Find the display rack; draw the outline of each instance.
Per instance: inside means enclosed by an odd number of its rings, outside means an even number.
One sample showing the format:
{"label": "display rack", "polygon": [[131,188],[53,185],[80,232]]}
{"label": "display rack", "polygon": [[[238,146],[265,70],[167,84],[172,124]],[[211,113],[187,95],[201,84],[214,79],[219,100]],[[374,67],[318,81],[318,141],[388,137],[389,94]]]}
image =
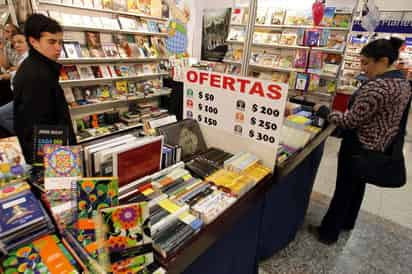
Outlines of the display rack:
{"label": "display rack", "polygon": [[[259,1],[251,1],[249,17],[247,24],[231,24],[227,43],[231,49],[239,48],[243,50],[241,60],[224,59],[223,63],[242,65],[242,75],[247,76],[260,77],[266,79],[271,78],[276,81],[282,81],[289,85],[289,95],[294,96],[303,96],[305,100],[331,104],[336,93],[349,34],[352,27],[356,10],[353,6],[346,9],[334,9],[329,23],[318,26],[312,25],[312,19],[297,23],[291,24],[287,14],[293,10],[274,7],[259,7]],[[321,68],[311,68],[311,55],[318,56]],[[271,11],[281,11],[281,15],[276,24],[272,24],[272,16]],[[289,33],[296,33],[295,41],[285,41]],[[296,79],[306,78],[304,86],[297,87]],[[315,42],[308,41],[308,35],[318,35]],[[297,65],[298,54],[305,54],[301,58],[301,64]],[[288,59],[288,62],[281,64],[281,58]],[[335,18],[345,18],[343,23]],[[332,67],[332,71],[328,71],[325,67]],[[262,20],[262,9],[264,16]],[[243,28],[243,32],[238,30]],[[330,62],[325,66],[326,62]]]}
{"label": "display rack", "polygon": [[[76,37],[80,35],[86,39],[88,31],[98,33],[99,37],[112,36],[111,41],[114,45],[117,34],[132,38],[135,44],[138,36],[152,43],[152,39],[164,39],[168,36],[165,25],[169,19],[166,18],[135,12],[98,7],[75,5],[76,1],[46,1],[32,0],[33,10],[47,15],[60,22],[65,32],[64,42],[86,43],[87,40],[83,41]],[[65,67],[90,66],[108,67],[113,66],[119,67],[123,64],[133,68],[138,64],[156,66],[155,71],[138,71],[124,75],[110,71],[110,75],[101,75],[88,78],[80,77],[61,80],[60,83],[64,89],[86,89],[94,86],[101,87],[109,85],[117,90],[116,84],[122,81],[129,88],[129,83],[138,84],[153,81],[160,81],[160,87],[163,86],[162,81],[164,77],[168,77],[167,65],[160,67],[163,62],[167,62],[169,55],[145,56],[122,56],[119,52],[117,56],[104,55],[108,57],[86,56],[82,55],[75,57],[62,55],[58,62]],[[131,103],[135,104],[139,102],[150,103],[158,108],[161,96],[169,96],[171,92],[167,89],[153,87],[150,92],[137,92],[133,94],[117,95],[97,102],[87,103],[82,102],[70,108],[74,129],[79,143],[89,142],[95,139],[125,131],[142,127],[143,123],[136,123],[132,125],[125,124],[120,127],[118,122],[116,127],[108,125],[104,126],[99,134],[98,130],[95,136],[84,137],[78,132],[76,120],[93,115],[101,115],[107,112],[120,112],[120,117],[123,112],[127,112]],[[135,22],[136,29],[132,26],[122,23],[120,17]],[[94,18],[98,21],[97,26],[83,23],[87,18],[95,23]],[[153,21],[158,30],[154,31],[150,27]],[[116,46],[120,53],[120,47],[118,43]],[[143,21],[144,25],[138,25]],[[150,47],[149,55],[152,49]]]}

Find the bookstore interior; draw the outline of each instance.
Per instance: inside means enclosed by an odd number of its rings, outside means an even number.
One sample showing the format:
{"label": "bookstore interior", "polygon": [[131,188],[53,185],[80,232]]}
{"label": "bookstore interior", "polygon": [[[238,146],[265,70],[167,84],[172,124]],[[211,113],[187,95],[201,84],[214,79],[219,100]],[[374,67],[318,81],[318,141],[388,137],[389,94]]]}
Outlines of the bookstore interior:
{"label": "bookstore interior", "polygon": [[[0,23],[21,26],[31,13],[41,13],[59,22],[64,31],[61,55],[57,62],[61,64],[59,80],[69,109],[77,144],[69,146],[67,125],[34,125],[32,159],[25,159],[18,137],[10,135],[0,139],[0,273],[215,273],[257,273],[259,261],[271,256],[293,240],[304,218],[326,140],[336,129],[315,113],[314,105],[321,103],[345,112],[350,97],[362,81],[359,50],[369,41],[382,37],[398,36],[406,41],[396,65],[412,79],[412,12],[380,10],[377,25],[363,24],[371,18],[363,17],[365,5],[361,0],[293,1],[244,0],[239,1],[151,0],[2,0]],[[2,89],[11,84],[2,78]]]}

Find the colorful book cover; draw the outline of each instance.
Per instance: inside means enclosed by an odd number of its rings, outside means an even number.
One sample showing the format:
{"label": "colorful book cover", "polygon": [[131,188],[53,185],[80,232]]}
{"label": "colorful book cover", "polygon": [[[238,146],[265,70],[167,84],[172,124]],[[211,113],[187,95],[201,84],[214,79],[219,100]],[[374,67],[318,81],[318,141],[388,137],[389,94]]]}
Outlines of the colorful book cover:
{"label": "colorful book cover", "polygon": [[25,191],[30,190],[30,186],[28,183],[24,182],[17,182],[15,183],[10,183],[4,186],[0,187],[0,200],[3,200],[15,195],[16,195]]}
{"label": "colorful book cover", "polygon": [[333,20],[335,15],[336,7],[325,7],[324,10],[324,15],[322,19],[321,24],[323,26],[333,26],[333,24],[334,20]]}
{"label": "colorful book cover", "polygon": [[350,24],[351,16],[352,15],[346,14],[336,14],[333,21],[333,25],[336,27],[348,28]]}
{"label": "colorful book cover", "polygon": [[104,57],[104,55],[101,44],[100,33],[96,32],[86,32],[86,40],[88,48],[90,52],[91,57]]}
{"label": "colorful book cover", "polygon": [[0,201],[1,214],[0,217],[0,237],[11,234],[22,228],[32,225],[45,219],[45,214],[39,201],[33,194],[31,191],[24,191]]}
{"label": "colorful book cover", "polygon": [[127,7],[128,11],[133,12],[137,12],[139,11],[138,6],[138,0],[127,0]]}
{"label": "colorful book cover", "polygon": [[329,36],[328,42],[327,43],[327,47],[331,49],[343,50],[345,45],[345,35],[343,34],[335,33],[331,33]]}
{"label": "colorful book cover", "polygon": [[296,45],[297,39],[297,32],[295,31],[283,31],[280,41],[280,44],[285,45]]}
{"label": "colorful book cover", "polygon": [[322,33],[318,30],[307,30],[305,33],[304,45],[307,46],[313,47],[318,45],[320,37],[320,33]]}
{"label": "colorful book cover", "polygon": [[300,49],[296,51],[296,55],[294,63],[294,67],[297,68],[305,68],[307,64],[308,58],[308,51],[305,49]]}
{"label": "colorful book cover", "polygon": [[231,20],[231,24],[241,24],[243,23],[245,10],[242,8],[234,8],[236,9],[232,9]]}
{"label": "colorful book cover", "polygon": [[323,29],[321,32],[320,38],[319,41],[319,47],[323,47],[327,46],[330,34],[330,30],[328,29]]}
{"label": "colorful book cover", "polygon": [[2,263],[4,269],[4,273],[39,273],[62,274],[75,274],[79,273],[77,263],[60,241],[56,235],[48,235],[18,248],[9,253]]}
{"label": "colorful book cover", "polygon": [[317,91],[319,88],[319,86],[320,76],[315,74],[311,74],[310,77],[308,91],[313,92]]}
{"label": "colorful book cover", "polygon": [[113,10],[113,0],[102,0],[103,9],[108,9]]}
{"label": "colorful book cover", "polygon": [[127,94],[128,93],[127,82],[126,80],[121,80],[123,81],[116,81],[115,83],[116,89],[118,94],[123,95]]}
{"label": "colorful book cover", "polygon": [[85,247],[88,252],[95,257],[97,256],[97,249],[98,249],[95,236],[95,227],[94,218],[96,217],[98,210],[105,208],[116,206],[118,205],[118,180],[114,177],[101,177],[99,178],[84,178],[78,181],[77,192],[77,215],[76,236],[78,241]]}
{"label": "colorful book cover", "polygon": [[273,25],[282,25],[284,20],[286,11],[283,9],[274,9],[269,12],[271,16],[270,17],[270,24]]}
{"label": "colorful book cover", "polygon": [[308,68],[313,69],[321,69],[323,64],[323,52],[319,51],[311,51],[310,54],[308,66]]}
{"label": "colorful book cover", "polygon": [[108,271],[117,271],[132,267],[143,267],[153,262],[152,245],[149,208],[146,202],[130,204],[123,206],[108,208],[100,210],[97,216],[96,221],[97,226],[96,233],[98,241],[101,244],[102,252],[99,251],[99,261],[104,265]]}
{"label": "colorful book cover", "polygon": [[45,177],[77,177],[82,176],[82,169],[81,146],[68,146],[48,145],[44,145],[44,157]]}
{"label": "colorful book cover", "polygon": [[42,164],[44,163],[44,151],[43,149],[45,145],[59,145],[63,146],[68,144],[68,126],[61,126],[39,125],[35,125],[34,130],[34,140],[33,142],[34,146],[34,150],[33,157],[34,155],[33,163],[37,163]]}
{"label": "colorful book cover", "polygon": [[301,91],[306,91],[308,87],[309,81],[309,75],[304,73],[298,73],[297,75],[295,89]]}
{"label": "colorful book cover", "polygon": [[76,66],[74,65],[66,65],[65,67],[64,65],[64,70],[65,70],[70,81],[71,80],[78,80],[80,79],[80,75],[78,71]]}
{"label": "colorful book cover", "polygon": [[5,182],[8,182],[17,178],[22,177],[26,175],[25,168],[26,163],[22,151],[20,144],[17,137],[10,137],[1,139],[0,140],[0,185]]}

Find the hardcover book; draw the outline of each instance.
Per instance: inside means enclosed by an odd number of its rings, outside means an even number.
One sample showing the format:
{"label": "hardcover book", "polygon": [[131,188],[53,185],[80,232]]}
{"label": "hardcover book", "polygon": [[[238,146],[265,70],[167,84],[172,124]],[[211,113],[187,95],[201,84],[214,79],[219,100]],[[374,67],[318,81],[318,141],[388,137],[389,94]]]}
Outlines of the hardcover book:
{"label": "hardcover book", "polygon": [[[68,144],[68,130],[67,126],[61,126],[39,125],[35,125],[33,133],[33,138],[34,150],[33,157],[34,155],[33,163],[39,163],[44,164],[44,149],[43,151],[44,146],[48,144],[55,145],[59,145],[64,146]],[[73,100],[74,102],[74,97]]]}
{"label": "hardcover book", "polygon": [[324,15],[322,19],[321,24],[323,26],[333,26],[333,24],[336,8],[334,7],[325,7],[324,10]]}
{"label": "hardcover book", "polygon": [[82,176],[82,170],[81,147],[77,146],[68,146],[48,145],[44,145],[44,157],[45,177],[77,177]]}
{"label": "hardcover book", "polygon": [[[96,224],[98,224],[98,229],[96,229],[97,238],[100,244],[101,252],[99,252],[99,261],[109,272],[124,270],[128,268],[141,268],[152,263],[153,259],[152,241],[151,237],[149,208],[145,201],[140,203],[134,203],[123,206],[119,206],[100,210],[96,219]],[[118,244],[119,242],[124,242],[120,247]]]}
{"label": "hardcover book", "polygon": [[20,230],[31,225],[46,221],[45,212],[42,207],[40,202],[29,189],[25,191],[18,192],[14,195],[0,200],[0,206],[2,213],[0,216],[0,237],[2,238],[8,235],[15,233]]}
{"label": "hardcover book", "polygon": [[86,40],[88,48],[92,57],[104,57],[104,54],[102,49],[100,37],[100,33],[96,32],[86,32]]}
{"label": "hardcover book", "polygon": [[84,80],[94,79],[94,75],[92,70],[90,66],[88,65],[77,65],[77,68],[79,72],[80,76],[81,79]]}
{"label": "hardcover book", "polygon": [[64,51],[65,51],[67,58],[72,58],[74,59],[83,57],[81,51],[80,44],[77,42],[65,42],[67,41],[63,42]]}
{"label": "hardcover book", "polygon": [[9,253],[2,262],[4,273],[28,273],[30,269],[34,273],[44,273],[59,274],[63,273],[68,274],[79,274],[79,266],[73,257],[68,251],[57,237],[56,235],[46,235],[28,244],[19,247]]}

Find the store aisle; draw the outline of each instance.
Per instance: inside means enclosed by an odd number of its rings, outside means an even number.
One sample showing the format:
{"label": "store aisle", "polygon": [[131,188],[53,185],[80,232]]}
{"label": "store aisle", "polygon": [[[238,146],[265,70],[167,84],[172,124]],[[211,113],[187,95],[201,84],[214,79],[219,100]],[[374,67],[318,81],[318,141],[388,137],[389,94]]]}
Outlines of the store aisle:
{"label": "store aisle", "polygon": [[308,224],[318,224],[326,211],[329,198],[315,194],[312,198],[305,223],[294,241],[285,249],[276,254],[271,258],[261,263],[260,274],[272,274],[276,273],[289,274],[361,274],[373,274],[377,273],[384,274],[412,273],[412,230],[406,228],[378,216],[362,211],[357,225],[351,233],[344,233],[336,245],[328,246],[319,243],[307,229]]}
{"label": "store aisle", "polygon": [[[392,221],[406,227],[412,228],[412,142],[411,136],[411,141],[407,141],[405,144],[404,151],[408,175],[408,180],[407,185],[399,189],[384,189],[368,185],[364,201],[362,205],[362,209],[369,212]],[[328,196],[332,196],[334,191],[335,185],[337,165],[337,155],[340,143],[340,139],[330,137],[326,143],[325,150],[315,183],[314,191]],[[412,134],[412,117],[409,121],[408,130],[410,136]]]}

